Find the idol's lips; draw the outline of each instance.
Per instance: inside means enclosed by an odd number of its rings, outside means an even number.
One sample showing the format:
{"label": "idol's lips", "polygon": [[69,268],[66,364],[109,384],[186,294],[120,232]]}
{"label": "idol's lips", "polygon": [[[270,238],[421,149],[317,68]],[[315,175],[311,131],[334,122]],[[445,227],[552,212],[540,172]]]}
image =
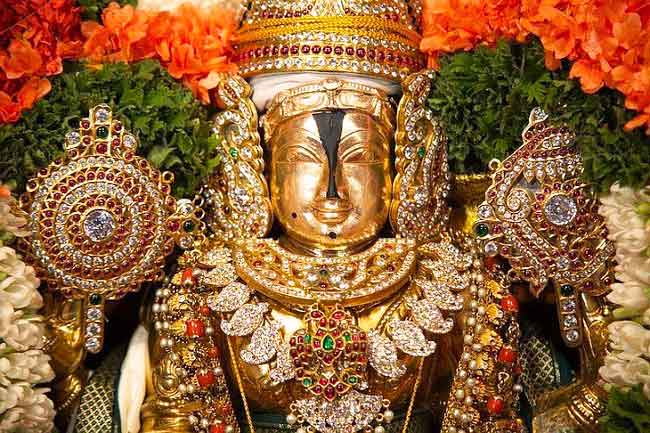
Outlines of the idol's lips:
{"label": "idol's lips", "polygon": [[318,200],[311,208],[313,214],[319,221],[325,224],[337,224],[341,223],[347,219],[352,209],[351,205],[347,200],[335,199]]}

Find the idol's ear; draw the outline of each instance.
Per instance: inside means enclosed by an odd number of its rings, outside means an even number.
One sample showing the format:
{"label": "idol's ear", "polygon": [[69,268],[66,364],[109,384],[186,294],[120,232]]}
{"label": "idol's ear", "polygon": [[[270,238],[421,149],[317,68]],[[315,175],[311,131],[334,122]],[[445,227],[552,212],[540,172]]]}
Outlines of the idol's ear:
{"label": "idol's ear", "polygon": [[206,223],[216,237],[225,240],[241,238],[264,237],[269,231],[272,224],[272,211],[268,186],[263,173],[264,167],[263,151],[258,130],[258,116],[256,108],[251,99],[252,89],[244,79],[236,75],[224,75],[217,87],[218,104],[225,109],[215,116],[213,132],[218,140],[217,151],[220,158],[219,165],[203,187],[196,201],[205,212]]}
{"label": "idol's ear", "polygon": [[439,122],[426,106],[426,100],[429,94],[431,85],[431,73],[424,71],[410,75],[403,83],[403,96],[398,106],[395,142],[396,166],[396,176],[394,181],[390,211],[391,224],[395,232],[402,236],[414,239],[421,243],[434,239],[444,228],[449,221],[449,210],[445,201],[449,191],[449,175],[447,159],[446,138]]}
{"label": "idol's ear", "polygon": [[510,261],[512,278],[528,281],[532,292],[538,296],[549,283],[556,289],[558,311],[563,339],[568,346],[575,347],[581,345],[583,330],[581,316],[580,292],[593,296],[603,296],[613,279],[614,246],[608,239],[604,220],[598,213],[598,203],[589,186],[580,179],[583,170],[581,157],[576,145],[574,133],[565,128],[552,125],[547,121],[547,116],[540,108],[531,111],[529,123],[523,133],[523,145],[502,162],[492,162],[492,184],[486,192],[486,201],[478,207],[479,220],[474,227],[487,255],[500,254]]}

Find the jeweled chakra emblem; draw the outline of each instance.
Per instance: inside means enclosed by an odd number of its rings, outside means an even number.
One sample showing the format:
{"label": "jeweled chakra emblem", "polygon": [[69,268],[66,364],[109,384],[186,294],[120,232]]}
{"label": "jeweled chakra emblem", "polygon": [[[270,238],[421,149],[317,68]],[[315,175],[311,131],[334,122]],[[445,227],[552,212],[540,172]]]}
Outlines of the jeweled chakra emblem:
{"label": "jeweled chakra emblem", "polygon": [[157,279],[164,257],[173,250],[174,239],[170,234],[170,220],[176,209],[176,200],[170,195],[173,178],[172,173],[161,173],[150,165],[147,160],[135,155],[137,140],[113,116],[108,105],[101,105],[92,109],[88,118],[81,119],[79,129],[66,134],[65,155],[42,169],[28,182],[27,191],[21,199],[21,207],[30,215],[32,236],[31,240],[32,258],[50,287],[62,291],[72,297],[86,300],[87,309],[85,333],[87,350],[93,353],[100,352],[103,342],[104,300],[118,299],[130,291],[137,290],[142,282]]}

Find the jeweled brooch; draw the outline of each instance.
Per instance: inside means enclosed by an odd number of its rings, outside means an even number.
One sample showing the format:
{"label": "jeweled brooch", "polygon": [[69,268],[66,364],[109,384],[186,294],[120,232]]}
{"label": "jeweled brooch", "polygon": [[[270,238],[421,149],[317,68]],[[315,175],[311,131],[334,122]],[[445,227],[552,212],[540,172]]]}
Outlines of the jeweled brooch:
{"label": "jeweled brooch", "polygon": [[136,156],[137,138],[123,128],[123,124],[114,119],[110,108],[106,105],[98,105],[91,110],[89,117],[81,120],[78,128],[66,134],[65,155],[38,171],[37,175],[28,182],[26,192],[21,198],[21,208],[29,214],[31,222],[31,260],[51,289],[59,290],[67,296],[85,300],[85,348],[92,353],[98,353],[103,346],[104,332],[104,301],[120,298],[129,292],[137,290],[142,282],[154,280],[161,276],[164,257],[173,250],[174,242],[184,237],[180,228],[187,221],[195,222],[193,209],[181,209],[176,213],[176,201],[171,195],[172,173],[157,171],[146,159]]}
{"label": "jeweled brooch", "polygon": [[589,186],[580,179],[583,171],[582,160],[576,145],[574,133],[563,127],[549,125],[547,114],[540,109],[531,111],[529,124],[523,133],[524,144],[503,162],[496,162],[492,176],[493,181],[486,193],[486,200],[478,208],[479,219],[474,228],[488,256],[500,255],[510,260],[512,278],[528,281],[532,292],[537,296],[550,282],[554,287],[557,297],[557,308],[562,336],[567,346],[576,347],[582,342],[582,326],[579,319],[581,306],[580,293],[598,296],[606,292],[613,279],[614,245],[607,238],[607,231],[604,220],[598,213],[598,203]]}

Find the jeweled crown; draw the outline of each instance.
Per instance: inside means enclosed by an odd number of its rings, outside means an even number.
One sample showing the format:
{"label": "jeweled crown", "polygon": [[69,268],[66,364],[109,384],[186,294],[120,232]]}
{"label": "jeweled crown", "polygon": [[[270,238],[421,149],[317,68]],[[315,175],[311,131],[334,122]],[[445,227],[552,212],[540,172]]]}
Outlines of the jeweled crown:
{"label": "jeweled crown", "polygon": [[404,0],[253,0],[250,4],[237,38],[236,56],[242,75],[246,77],[275,72],[301,72],[310,71],[355,73],[380,77],[399,82],[411,73],[422,69],[425,65],[425,59],[418,47],[420,42],[419,25],[421,13],[420,1]]}

